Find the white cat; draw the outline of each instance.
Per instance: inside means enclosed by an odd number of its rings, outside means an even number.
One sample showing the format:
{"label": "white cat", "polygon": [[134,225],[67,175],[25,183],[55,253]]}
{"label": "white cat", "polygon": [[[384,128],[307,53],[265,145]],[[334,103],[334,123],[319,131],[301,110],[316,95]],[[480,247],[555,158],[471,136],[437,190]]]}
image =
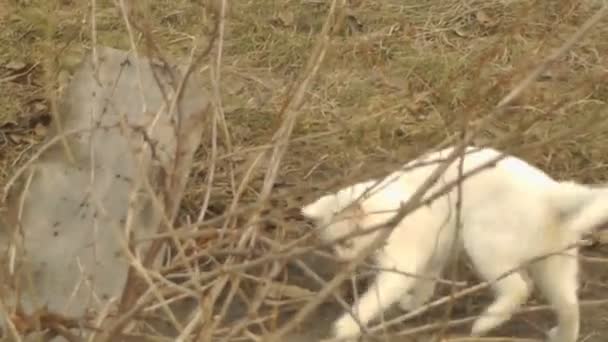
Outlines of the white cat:
{"label": "white cat", "polygon": [[[608,220],[608,191],[569,182],[557,182],[537,168],[516,157],[509,156],[462,182],[461,230],[455,242],[457,192],[456,188],[426,206],[422,206],[404,218],[395,228],[383,247],[375,253],[375,259],[379,269],[401,272],[380,271],[374,282],[353,307],[352,311],[364,326],[397,301],[403,309],[410,310],[427,302],[435,291],[435,280],[441,273],[453,245],[466,251],[480,276],[489,281],[523,265],[521,269],[495,282],[492,287],[496,298],[473,324],[471,336],[481,336],[505,322],[528,298],[535,283],[557,313],[558,325],[548,333],[550,342],[575,342],[579,335],[578,278],[577,248],[526,266],[527,261],[536,257],[565,250],[597,225]],[[448,148],[419,158],[407,164],[403,171],[397,171],[380,181],[373,180],[356,184],[321,198],[302,208],[303,215],[316,222],[323,240],[330,241],[358,230],[375,227],[389,219],[453,149]],[[503,154],[495,149],[468,147],[463,164],[464,175]],[[354,238],[335,246],[335,251],[340,259],[350,259],[375,238],[378,231]],[[360,327],[348,311],[333,324],[333,337],[355,339],[361,334]],[[457,158],[428,192],[427,196],[458,178],[460,158]],[[402,273],[423,275],[424,279],[406,276]],[[427,165],[412,168],[423,163]]]}

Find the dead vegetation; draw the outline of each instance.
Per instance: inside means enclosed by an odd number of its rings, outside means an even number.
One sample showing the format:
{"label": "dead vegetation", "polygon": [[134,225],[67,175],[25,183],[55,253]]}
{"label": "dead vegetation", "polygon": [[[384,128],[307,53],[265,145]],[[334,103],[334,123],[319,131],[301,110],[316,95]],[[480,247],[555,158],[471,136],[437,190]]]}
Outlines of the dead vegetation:
{"label": "dead vegetation", "polygon": [[[0,0],[0,50],[0,184],[4,185],[16,168],[28,160],[55,121],[54,107],[81,56],[97,44],[128,50],[134,42],[141,54],[189,63],[191,56],[204,56],[194,71],[206,77],[215,103],[174,227],[190,232],[177,240],[186,254],[167,262],[160,273],[167,280],[200,292],[191,300],[180,328],[159,312],[151,313],[158,303],[141,303],[128,319],[142,323],[122,335],[126,324],[105,335],[106,341],[116,336],[165,337],[175,330],[182,340],[255,340],[281,327],[289,313],[299,310],[333,276],[334,268],[317,266],[330,261],[313,255],[309,266],[292,258],[312,249],[305,224],[299,220],[298,207],[320,193],[363,179],[384,174],[435,145],[460,141],[462,131],[482,119],[484,123],[473,142],[496,147],[525,158],[558,178],[570,178],[590,183],[605,182],[608,131],[606,104],[608,93],[608,18],[602,19],[535,79],[499,116],[494,111],[498,103],[602,8],[600,1],[478,1],[474,0],[368,1],[344,1],[283,0],[227,1],[224,20],[220,16],[223,0],[125,2],[133,35],[127,30],[119,1]],[[532,306],[496,335],[540,338],[553,319]],[[608,275],[602,263],[584,263],[583,300],[603,300]],[[603,341],[608,331],[606,306],[597,305],[583,311],[583,336],[586,341]],[[479,312],[485,295],[463,297],[453,309],[454,331],[431,327],[423,333],[456,333],[469,331],[462,318]],[[62,334],[77,324],[67,318],[43,312],[38,317],[12,316],[19,331],[28,331],[37,322]],[[409,329],[446,319],[441,306],[407,324]],[[167,297],[184,296],[158,282]],[[280,283],[314,284],[310,288],[286,286]],[[182,274],[193,267],[202,269],[196,276]],[[155,319],[170,327],[166,332],[151,322]],[[310,267],[325,279],[311,280]],[[603,246],[587,252],[601,258]],[[212,317],[230,312],[223,323]],[[219,229],[230,231],[228,237],[218,238]],[[330,313],[322,319],[324,328],[334,315]],[[97,330],[89,321],[82,329]],[[472,282],[476,279],[465,272],[464,278]],[[208,55],[203,50],[214,42]],[[192,224],[201,231],[191,233]]]}

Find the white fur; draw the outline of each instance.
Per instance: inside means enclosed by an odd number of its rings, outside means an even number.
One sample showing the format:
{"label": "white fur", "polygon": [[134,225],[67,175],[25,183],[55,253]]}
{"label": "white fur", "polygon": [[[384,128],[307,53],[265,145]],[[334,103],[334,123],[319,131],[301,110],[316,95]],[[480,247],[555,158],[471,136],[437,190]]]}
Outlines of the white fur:
{"label": "white fur", "polygon": [[[374,255],[380,269],[395,269],[403,273],[381,271],[366,293],[354,305],[352,311],[365,326],[397,301],[403,309],[410,310],[428,301],[434,293],[435,283],[431,280],[404,276],[405,273],[436,277],[440,275],[453,246],[465,249],[481,278],[490,281],[536,257],[563,250],[567,246],[577,242],[581,236],[608,218],[608,192],[569,182],[557,182],[540,170],[520,159],[511,156],[464,181],[462,187],[461,219],[462,229],[455,245],[457,189],[406,216],[395,228],[383,248]],[[577,248],[527,266],[495,282],[492,288],[496,298],[473,324],[471,335],[481,336],[505,322],[529,297],[534,283],[556,310],[558,325],[548,333],[551,342],[575,342],[579,334],[578,281]],[[356,184],[321,198],[301,209],[305,216],[316,221],[323,239],[329,241],[358,229],[366,229],[391,218],[393,214],[386,210],[396,210],[437,167],[436,163],[390,174],[378,186],[374,180]],[[468,147],[462,170],[466,173],[499,156],[500,152],[489,148],[479,149]],[[334,324],[334,337],[341,338],[347,337],[356,338],[361,329],[349,313],[344,313]],[[368,234],[352,239],[352,243],[335,246],[338,256],[345,259],[353,258],[376,234]],[[458,177],[460,159],[456,159],[427,194],[431,194]],[[407,164],[405,168],[421,162],[445,158],[453,149],[449,148],[424,156]],[[370,187],[375,188],[359,202],[359,212],[364,215],[348,217],[343,212],[357,212],[350,205]],[[372,214],[380,210],[384,213]]]}

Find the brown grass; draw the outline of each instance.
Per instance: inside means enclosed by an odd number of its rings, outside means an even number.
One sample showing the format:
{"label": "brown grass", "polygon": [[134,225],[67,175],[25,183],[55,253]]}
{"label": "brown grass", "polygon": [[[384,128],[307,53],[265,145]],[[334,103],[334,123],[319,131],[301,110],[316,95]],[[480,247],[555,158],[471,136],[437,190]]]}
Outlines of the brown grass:
{"label": "brown grass", "polygon": [[[331,1],[231,0],[226,14],[221,58],[217,59],[217,47],[196,73],[219,62],[221,67],[220,93],[227,137],[220,126],[215,150],[210,135],[203,138],[179,214],[178,224],[198,219],[205,195],[209,193],[207,220],[219,216],[230,206],[241,180],[249,179],[238,202],[244,213],[237,218],[217,220],[235,230],[243,228],[251,217],[261,218],[264,236],[280,246],[303,234],[293,215],[298,206],[322,192],[366,178],[382,175],[441,142],[455,142],[464,126],[491,113],[498,102],[598,10],[597,1],[503,1],[493,0],[349,1],[341,22],[327,43],[325,58],[306,66],[321,35]],[[606,181],[608,146],[607,99],[608,85],[608,19],[604,19],[573,48],[555,62],[500,116],[493,116],[474,142],[500,148],[526,159],[557,177],[595,183]],[[0,26],[8,28],[0,32],[0,152],[0,186],[35,151],[50,120],[50,97],[57,95],[82,55],[92,44],[88,1],[30,0],[27,5],[0,1]],[[213,13],[221,1],[159,0],[132,6],[133,22],[148,31],[164,57],[184,61],[193,51],[199,54],[209,41],[215,24]],[[131,46],[119,8],[109,1],[98,1],[96,10],[97,44],[127,49]],[[273,177],[266,174],[275,164],[268,154],[259,157],[261,151],[272,150],[271,141],[281,126],[291,140]],[[292,103],[298,86],[314,66],[321,67],[306,87],[300,88],[303,104]],[[222,250],[210,239],[186,241],[195,249]],[[270,200],[257,209],[246,206],[257,201],[261,191]],[[262,252],[276,250],[270,242],[253,241]],[[585,328],[588,332],[608,330],[599,323]],[[142,54],[149,53],[143,40],[137,42]],[[209,178],[211,164],[215,168],[211,188]],[[263,190],[270,177],[274,186]],[[608,311],[598,309],[597,314],[604,317]],[[285,123],[295,118],[293,128]],[[25,65],[15,71],[15,63]]]}

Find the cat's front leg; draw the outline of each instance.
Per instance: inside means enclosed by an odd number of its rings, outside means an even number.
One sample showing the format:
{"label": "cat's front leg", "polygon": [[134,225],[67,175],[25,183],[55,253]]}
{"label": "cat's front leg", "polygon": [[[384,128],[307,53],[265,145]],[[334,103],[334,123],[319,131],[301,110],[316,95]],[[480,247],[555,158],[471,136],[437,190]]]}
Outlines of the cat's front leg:
{"label": "cat's front leg", "polygon": [[419,279],[411,293],[404,294],[399,301],[399,305],[402,310],[407,311],[411,311],[416,309],[420,307],[429,301],[432,297],[434,293],[436,285],[435,281],[424,279]]}
{"label": "cat's front leg", "polygon": [[420,275],[410,292],[403,295],[399,303],[400,308],[405,311],[411,311],[416,309],[427,303],[432,298],[436,288],[436,280],[439,276],[444,263],[443,259],[438,259],[426,266],[426,270]]}
{"label": "cat's front leg", "polygon": [[[412,286],[415,280],[414,278],[397,273],[384,271],[379,273],[374,282],[360,299],[353,307],[351,312],[358,317],[360,323],[365,326],[373,319],[377,318],[378,316],[401,298]],[[361,328],[350,313],[345,313],[333,324],[333,334],[335,338],[347,338],[356,340],[361,334]]]}
{"label": "cat's front leg", "polygon": [[345,313],[334,323],[333,330],[333,334],[335,338],[340,338],[342,342],[352,342],[356,341],[361,334],[361,328],[359,324],[349,313]]}

